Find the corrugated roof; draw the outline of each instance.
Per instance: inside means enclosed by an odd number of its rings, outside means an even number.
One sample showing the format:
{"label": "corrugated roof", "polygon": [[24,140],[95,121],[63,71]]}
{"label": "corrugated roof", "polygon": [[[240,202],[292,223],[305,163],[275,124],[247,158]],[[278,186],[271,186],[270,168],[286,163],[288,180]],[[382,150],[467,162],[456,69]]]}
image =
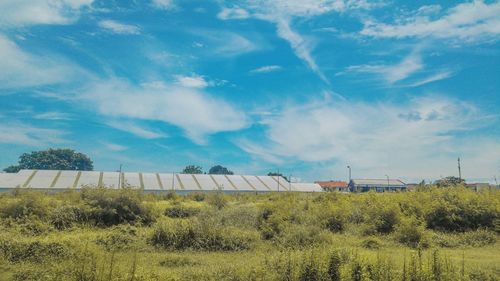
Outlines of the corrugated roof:
{"label": "corrugated roof", "polygon": [[320,185],[323,188],[347,188],[347,182],[341,181],[316,181],[315,183]]}
{"label": "corrugated roof", "polygon": [[383,186],[401,186],[406,184],[400,180],[396,179],[388,179],[390,180],[384,179],[353,179],[352,182],[356,185],[364,185]]}
{"label": "corrugated roof", "polygon": [[120,185],[141,188],[145,190],[152,191],[170,190],[203,191],[219,190],[230,191],[278,191],[283,192],[290,191],[309,192],[318,192],[322,191],[319,185],[312,183],[288,183],[283,177],[271,176],[236,175],[179,174],[169,173],[150,173],[130,172],[122,173],[121,178],[119,172],[79,171],[38,170],[23,170],[14,174],[0,173],[0,188],[17,188],[15,187],[42,189],[59,189],[72,188],[79,189],[86,186],[99,186],[116,189]]}

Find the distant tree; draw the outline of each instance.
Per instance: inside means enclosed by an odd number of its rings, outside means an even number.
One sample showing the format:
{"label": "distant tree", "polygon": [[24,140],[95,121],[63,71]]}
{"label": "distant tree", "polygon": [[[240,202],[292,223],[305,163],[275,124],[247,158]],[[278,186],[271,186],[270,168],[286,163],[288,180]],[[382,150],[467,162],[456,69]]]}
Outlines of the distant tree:
{"label": "distant tree", "polygon": [[226,168],[220,165],[216,165],[216,166],[211,167],[208,173],[210,174],[223,175],[233,175],[234,173]]}
{"label": "distant tree", "polygon": [[8,173],[16,173],[21,170],[21,167],[18,165],[12,165],[2,170],[5,172]]}
{"label": "distant tree", "polygon": [[450,176],[436,181],[435,183],[438,187],[442,187],[455,186],[465,184],[465,180],[454,176]]}
{"label": "distant tree", "polygon": [[192,165],[188,165],[183,169],[181,173],[184,174],[203,174],[203,171],[201,166]]}
{"label": "distant tree", "polygon": [[71,149],[50,149],[43,151],[34,151],[30,153],[24,153],[19,158],[18,165],[9,166],[3,170],[6,172],[16,172],[22,169],[58,170],[84,170],[86,171],[93,170],[93,161],[86,155],[75,151]]}
{"label": "distant tree", "polygon": [[271,172],[270,172],[266,175],[271,176],[278,176],[282,177],[287,181],[289,182],[289,179],[281,173]]}

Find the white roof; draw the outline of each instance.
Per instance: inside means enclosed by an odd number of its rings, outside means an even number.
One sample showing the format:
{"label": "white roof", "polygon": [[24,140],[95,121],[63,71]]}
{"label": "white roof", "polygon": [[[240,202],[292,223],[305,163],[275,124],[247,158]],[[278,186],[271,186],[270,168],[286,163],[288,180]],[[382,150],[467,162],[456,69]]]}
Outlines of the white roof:
{"label": "white roof", "polygon": [[322,190],[318,184],[310,183],[288,183],[283,177],[271,176],[237,175],[180,174],[174,173],[156,173],[124,172],[120,178],[120,172],[80,171],[36,170],[22,170],[14,174],[0,173],[0,188],[14,188],[19,187],[24,188],[47,189],[65,189],[69,188],[80,189],[87,186],[97,186],[117,189],[119,185],[124,186],[140,188],[150,191],[172,190],[201,191],[221,190],[228,191],[256,191],[261,192],[278,191],[283,192],[290,191],[307,192],[321,192]]}

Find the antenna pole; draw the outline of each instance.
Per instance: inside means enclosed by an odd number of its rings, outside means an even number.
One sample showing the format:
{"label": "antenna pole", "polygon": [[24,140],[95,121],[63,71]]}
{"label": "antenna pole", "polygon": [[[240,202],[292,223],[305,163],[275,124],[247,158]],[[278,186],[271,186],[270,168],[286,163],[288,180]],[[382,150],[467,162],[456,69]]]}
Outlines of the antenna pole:
{"label": "antenna pole", "polygon": [[461,168],[460,157],[458,157],[458,167],[459,179],[461,182],[462,178],[461,173]]}

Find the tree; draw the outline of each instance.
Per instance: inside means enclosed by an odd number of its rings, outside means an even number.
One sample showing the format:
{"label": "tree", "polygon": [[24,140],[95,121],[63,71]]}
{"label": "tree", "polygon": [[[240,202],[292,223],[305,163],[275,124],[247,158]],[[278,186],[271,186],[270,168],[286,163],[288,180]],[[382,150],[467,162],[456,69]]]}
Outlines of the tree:
{"label": "tree", "polygon": [[457,177],[451,176],[441,179],[436,181],[435,183],[438,187],[442,187],[455,186],[465,184],[465,180]]}
{"label": "tree", "polygon": [[208,173],[210,174],[223,175],[233,175],[234,173],[226,168],[220,165],[216,165],[211,168],[210,169]]}
{"label": "tree", "polygon": [[93,161],[86,155],[75,151],[71,149],[51,149],[43,151],[34,151],[30,153],[25,153],[20,156],[19,159],[18,165],[9,166],[3,170],[6,172],[16,172],[22,169],[58,170],[81,170],[88,171],[93,170]]}
{"label": "tree", "polygon": [[193,165],[188,165],[183,169],[181,173],[184,174],[203,174],[203,171],[201,166]]}
{"label": "tree", "polygon": [[269,176],[276,176],[283,177],[288,183],[290,180],[288,178],[281,173],[271,172],[270,172],[266,175]]}

